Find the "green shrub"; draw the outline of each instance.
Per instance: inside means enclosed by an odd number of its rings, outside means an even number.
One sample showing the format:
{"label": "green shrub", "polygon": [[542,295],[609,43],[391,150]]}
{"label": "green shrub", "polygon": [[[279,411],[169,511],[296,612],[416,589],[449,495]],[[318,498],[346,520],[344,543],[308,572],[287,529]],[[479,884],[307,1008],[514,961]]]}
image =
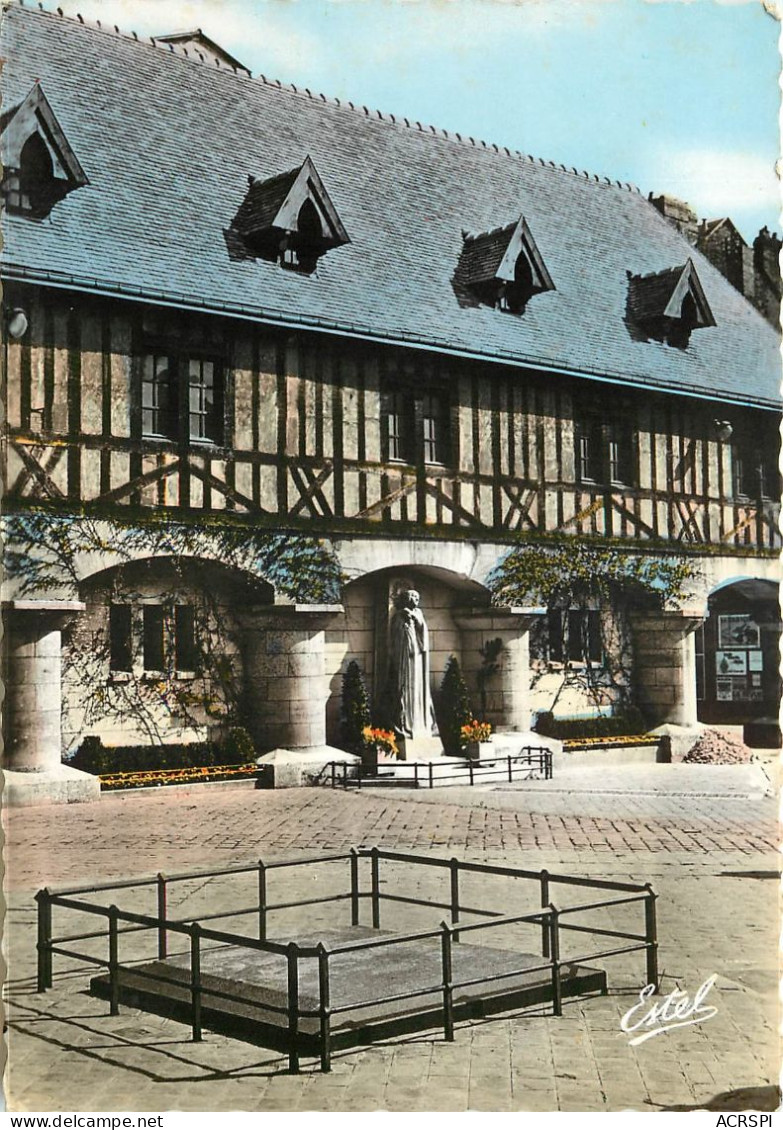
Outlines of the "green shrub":
{"label": "green shrub", "polygon": [[438,717],[440,734],[444,750],[450,756],[459,755],[462,751],[463,744],[460,733],[461,728],[471,721],[473,714],[468,689],[463,678],[458,660],[452,655],[447,662],[441,687],[439,712]]}
{"label": "green shrub", "polygon": [[369,698],[358,661],[352,660],[345,671],[342,682],[342,734],[345,747],[348,751],[359,754],[363,747],[362,730],[371,725],[371,716]]}
{"label": "green shrub", "polygon": [[242,739],[232,739],[229,734],[229,739],[221,744],[207,742],[136,746],[108,747],[103,746],[99,737],[89,736],[84,739],[78,751],[68,762],[72,767],[92,774],[209,766],[217,764],[235,764],[255,759],[255,752],[251,745],[251,752],[248,757],[240,748]]}
{"label": "green shrub", "polygon": [[252,737],[245,727],[235,727],[230,730],[227,738],[222,748],[222,752],[226,759],[225,764],[242,764],[255,761],[257,753]]}
{"label": "green shrub", "polygon": [[612,715],[587,718],[555,718],[551,712],[543,712],[539,714],[533,729],[544,736],[560,739],[593,738],[640,735],[647,732],[647,725],[642,714],[636,707],[629,706],[623,712]]}

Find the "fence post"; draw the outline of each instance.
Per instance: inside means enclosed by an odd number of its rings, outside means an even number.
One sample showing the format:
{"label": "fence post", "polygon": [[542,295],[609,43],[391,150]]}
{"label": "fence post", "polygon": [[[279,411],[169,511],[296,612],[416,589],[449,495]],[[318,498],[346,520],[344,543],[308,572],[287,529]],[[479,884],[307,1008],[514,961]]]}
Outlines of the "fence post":
{"label": "fence post", "polygon": [[[451,918],[452,925],[458,923],[460,918],[459,891],[459,861],[453,856],[449,863],[450,873]],[[452,939],[456,942],[459,942],[459,933],[455,932]]]}
{"label": "fence post", "polygon": [[201,977],[201,960],[200,943],[201,927],[199,923],[193,923],[190,929],[191,947],[191,1016],[192,1038],[194,1042],[200,1042],[202,1038],[201,1015],[202,992]]}
{"label": "fence post", "polygon": [[44,888],[37,893],[35,897],[38,905],[37,924],[37,992],[41,993],[52,987],[51,919],[51,898],[48,888]]}
{"label": "fence post", "polygon": [[287,981],[288,1003],[288,1055],[289,1073],[294,1074],[299,1074],[299,994],[298,945],[294,942],[290,942],[287,948]]}
{"label": "fence post", "polygon": [[373,847],[370,852],[371,858],[371,895],[372,917],[372,925],[374,929],[380,928],[380,914],[379,851],[377,847]]}
{"label": "fence post", "polygon": [[258,860],[258,934],[260,942],[266,940],[267,936],[267,886],[266,867],[262,860]]}
{"label": "fence post", "polygon": [[331,775],[331,786],[334,791],[336,784],[336,765],[335,761],[330,763]]}
{"label": "fence post", "polygon": [[510,753],[507,758],[507,764],[508,780],[510,784],[513,781],[512,766],[512,761]]}
{"label": "fence post", "polygon": [[350,848],[350,854],[351,905],[351,926],[358,926],[360,921],[360,907],[359,884],[358,859],[358,853],[355,848]]}
{"label": "fence post", "polygon": [[115,1016],[119,1014],[119,970],[118,947],[118,930],[119,912],[116,905],[110,905],[108,914],[109,936],[109,970],[110,992],[110,1015]]}
{"label": "fence post", "polygon": [[445,921],[441,923],[443,991],[444,1036],[446,1041],[453,1042],[454,1038],[453,997],[453,980],[451,938],[451,929]]}
{"label": "fence post", "polygon": [[157,877],[157,913],[159,922],[158,927],[158,955],[159,959],[163,959],[167,957],[167,930],[165,924],[167,920],[167,881],[164,874],[158,872]]}
{"label": "fence post", "polygon": [[655,986],[655,994],[659,989],[658,956],[657,923],[656,916],[656,902],[657,896],[649,883],[645,885],[648,892],[645,899],[646,963],[646,976],[647,984]]}
{"label": "fence post", "polygon": [[469,758],[468,762],[469,774],[469,782],[472,787],[474,783],[474,765],[473,760]]}
{"label": "fence post", "polygon": [[418,762],[414,762],[414,787],[418,789],[418,774],[419,766]]}
{"label": "fence post", "polygon": [[331,1069],[331,1042],[330,1019],[331,1014],[328,952],[323,943],[319,943],[318,948],[319,985],[320,1007],[320,1035],[321,1047],[320,1056],[322,1073],[328,1073]]}
{"label": "fence post", "polygon": [[433,763],[430,761],[428,764],[428,768],[429,788],[432,789],[433,787]]}
{"label": "fence post", "polygon": [[[545,869],[540,870],[540,904],[542,909],[546,909],[549,905],[550,895],[549,872]],[[546,919],[542,921],[542,955],[546,957],[550,956],[549,938],[549,925]]]}
{"label": "fence post", "polygon": [[553,1012],[555,1016],[562,1016],[562,997],[560,969],[559,912],[551,903],[549,907],[550,935],[550,953],[552,968],[552,980]]}

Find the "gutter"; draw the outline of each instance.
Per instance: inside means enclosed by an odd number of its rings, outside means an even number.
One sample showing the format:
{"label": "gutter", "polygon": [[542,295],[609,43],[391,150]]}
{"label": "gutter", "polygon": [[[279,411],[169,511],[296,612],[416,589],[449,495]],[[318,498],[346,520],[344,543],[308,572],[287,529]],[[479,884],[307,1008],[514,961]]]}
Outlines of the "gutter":
{"label": "gutter", "polygon": [[233,305],[196,299],[191,296],[152,291],[120,284],[109,287],[97,281],[45,270],[37,271],[5,264],[0,270],[0,277],[8,281],[20,281],[42,284],[55,289],[72,290],[112,298],[126,298],[154,303],[168,308],[225,315],[256,324],[260,323],[286,329],[312,329],[325,334],[398,347],[402,345],[446,356],[521,369],[534,368],[541,372],[591,380],[615,386],[657,391],[715,403],[724,403],[780,412],[782,403],[716,392],[703,392],[681,385],[609,375],[603,372],[558,366],[531,358],[521,361],[516,357],[468,350],[412,337],[391,337],[348,323],[340,325],[324,321],[314,316],[300,315],[294,318],[278,312],[268,313],[240,304]]}

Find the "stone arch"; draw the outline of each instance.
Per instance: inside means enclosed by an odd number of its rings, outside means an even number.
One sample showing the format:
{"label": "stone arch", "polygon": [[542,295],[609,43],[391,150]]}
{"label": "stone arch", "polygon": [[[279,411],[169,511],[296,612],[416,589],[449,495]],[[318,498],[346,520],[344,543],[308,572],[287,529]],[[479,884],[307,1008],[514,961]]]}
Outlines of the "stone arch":
{"label": "stone arch", "polygon": [[777,724],[781,687],[779,670],[781,630],[779,600],[779,584],[770,578],[742,574],[724,577],[709,591],[705,618],[695,637],[697,710],[699,720],[709,724],[738,725],[764,730],[764,726],[780,738]]}
{"label": "stone arch", "polygon": [[[532,619],[518,610],[492,608],[490,590],[475,577],[475,553],[458,548],[458,553],[445,555],[449,565],[463,566],[456,569],[434,562],[435,553],[412,554],[391,564],[371,557],[373,567],[354,573],[343,592],[344,615],[327,634],[327,668],[330,674],[327,728],[331,741],[339,741],[342,677],[351,660],[359,662],[373,705],[375,721],[389,726],[388,680],[389,634],[395,595],[402,589],[416,589],[421,595],[421,608],[428,626],[430,688],[438,715],[440,687],[448,658],[456,654],[471,692],[474,711],[502,730],[526,730],[530,727],[527,697],[529,686],[528,633]],[[491,676],[484,677],[487,643],[497,648]]]}
{"label": "stone arch", "polygon": [[250,573],[208,558],[157,553],[107,564],[85,575],[77,587],[85,611],[73,620],[63,637],[63,734],[65,749],[74,748],[84,736],[99,737],[105,746],[178,743],[221,739],[240,722],[245,693],[242,617],[247,607],[271,605],[274,595],[271,584]]}

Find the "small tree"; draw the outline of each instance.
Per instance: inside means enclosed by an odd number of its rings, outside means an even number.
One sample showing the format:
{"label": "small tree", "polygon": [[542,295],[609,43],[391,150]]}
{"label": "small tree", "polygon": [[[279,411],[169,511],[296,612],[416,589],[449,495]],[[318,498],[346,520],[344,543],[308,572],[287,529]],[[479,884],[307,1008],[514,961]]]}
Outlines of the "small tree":
{"label": "small tree", "polygon": [[351,660],[344,674],[342,684],[342,723],[343,738],[348,750],[359,754],[363,746],[362,731],[371,724],[370,702],[360,666],[356,660]]}
{"label": "small tree", "polygon": [[440,715],[439,728],[445,752],[450,755],[456,755],[461,752],[462,744],[460,733],[461,727],[470,722],[473,716],[468,689],[463,678],[458,660],[452,654],[447,663],[441,687]]}

